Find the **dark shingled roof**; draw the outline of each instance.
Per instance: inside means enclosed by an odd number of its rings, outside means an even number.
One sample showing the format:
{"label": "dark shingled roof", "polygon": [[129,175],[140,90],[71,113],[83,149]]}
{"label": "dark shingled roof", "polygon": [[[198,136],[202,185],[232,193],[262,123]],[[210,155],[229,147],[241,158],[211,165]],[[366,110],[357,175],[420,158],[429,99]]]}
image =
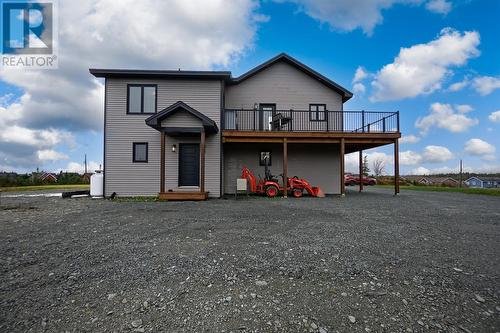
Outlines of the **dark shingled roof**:
{"label": "dark shingled roof", "polygon": [[223,80],[229,85],[235,85],[253,76],[278,62],[284,62],[292,66],[337,92],[342,96],[342,101],[345,102],[354,96],[351,92],[318,72],[285,53],[282,53],[252,69],[239,77],[233,78],[230,71],[196,71],[174,70],[147,70],[125,69],[99,69],[92,68],[88,71],[96,77],[121,78],[173,78],[196,79],[216,79]]}

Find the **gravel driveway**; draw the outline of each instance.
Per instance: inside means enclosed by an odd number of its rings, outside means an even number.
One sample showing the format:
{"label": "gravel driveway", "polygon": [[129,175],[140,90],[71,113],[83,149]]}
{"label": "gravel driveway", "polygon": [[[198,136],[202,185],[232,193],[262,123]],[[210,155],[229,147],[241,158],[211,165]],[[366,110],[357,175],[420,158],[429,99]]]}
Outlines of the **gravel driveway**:
{"label": "gravel driveway", "polygon": [[287,199],[246,198],[197,202],[125,202],[107,200],[44,198],[1,198],[0,214],[0,332],[82,332],[159,332],[438,332],[500,332],[500,199],[496,197],[450,193],[406,191],[396,198],[387,190],[370,188],[366,193],[349,192],[346,197]]}

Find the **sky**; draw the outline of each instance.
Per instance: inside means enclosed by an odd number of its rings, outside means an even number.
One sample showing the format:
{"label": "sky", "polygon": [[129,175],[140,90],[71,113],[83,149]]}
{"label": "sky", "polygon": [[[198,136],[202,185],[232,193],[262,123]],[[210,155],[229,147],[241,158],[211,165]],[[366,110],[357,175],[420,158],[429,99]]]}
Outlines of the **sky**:
{"label": "sky", "polygon": [[[55,16],[58,21],[58,69],[0,69],[0,171],[30,172],[36,169],[51,171],[82,171],[85,153],[91,170],[102,164],[103,144],[103,81],[90,76],[88,68],[113,68],[230,70],[235,77],[281,52],[289,54],[353,92],[355,96],[343,106],[345,110],[399,111],[402,136],[400,143],[400,168],[402,174],[427,174],[458,171],[459,159],[464,160],[464,170],[474,172],[500,172],[500,23],[500,1],[480,0],[318,0],[235,1],[147,0],[136,1],[92,0],[74,1],[59,0]],[[393,172],[392,146],[365,150],[370,164],[377,160],[384,161],[386,174]],[[346,170],[357,170],[357,154],[346,155]]]}

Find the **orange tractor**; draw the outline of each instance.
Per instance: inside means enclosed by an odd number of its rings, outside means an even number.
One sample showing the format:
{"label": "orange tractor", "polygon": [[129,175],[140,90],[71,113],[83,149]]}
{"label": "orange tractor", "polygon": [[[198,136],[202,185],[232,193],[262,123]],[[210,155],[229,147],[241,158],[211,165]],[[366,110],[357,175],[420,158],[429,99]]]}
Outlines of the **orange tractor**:
{"label": "orange tractor", "polygon": [[[270,172],[266,162],[265,169],[265,178],[257,180],[253,173],[247,168],[243,166],[241,178],[247,179],[249,183],[249,190],[251,193],[264,194],[271,198],[276,197],[279,193],[284,191],[283,185],[283,181],[279,182]],[[305,190],[310,195],[314,197],[324,197],[325,195],[320,187],[313,187],[304,179],[299,179],[297,176],[287,179],[287,185],[286,190],[291,193],[296,198],[301,198]],[[279,176],[283,179],[283,175]]]}

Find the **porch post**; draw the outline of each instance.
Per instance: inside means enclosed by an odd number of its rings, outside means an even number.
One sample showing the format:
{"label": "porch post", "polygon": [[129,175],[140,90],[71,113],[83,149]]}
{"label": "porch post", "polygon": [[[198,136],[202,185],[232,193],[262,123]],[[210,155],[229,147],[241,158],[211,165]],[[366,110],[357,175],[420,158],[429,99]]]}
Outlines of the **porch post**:
{"label": "porch post", "polygon": [[283,141],[283,197],[287,199],[287,191],[288,175],[287,177],[288,169],[288,155],[287,138],[284,138]]}
{"label": "porch post", "polygon": [[165,133],[162,131],[160,131],[161,140],[160,163],[160,193],[164,193],[165,191]]}
{"label": "porch post", "polygon": [[395,139],[394,142],[394,180],[395,184],[394,185],[395,195],[396,195],[400,192],[399,183],[399,154],[398,139]]}
{"label": "porch post", "polygon": [[345,139],[342,137],[340,140],[340,152],[339,156],[340,162],[340,191],[342,196],[345,195],[345,175],[344,177],[345,171],[345,163],[344,159],[345,151]]}
{"label": "porch post", "polygon": [[363,177],[363,152],[361,149],[359,152],[359,191],[360,193],[363,189],[363,185],[362,181]]}
{"label": "porch post", "polygon": [[200,143],[200,192],[205,192],[205,140],[206,142],[205,132],[203,128],[201,132]]}

